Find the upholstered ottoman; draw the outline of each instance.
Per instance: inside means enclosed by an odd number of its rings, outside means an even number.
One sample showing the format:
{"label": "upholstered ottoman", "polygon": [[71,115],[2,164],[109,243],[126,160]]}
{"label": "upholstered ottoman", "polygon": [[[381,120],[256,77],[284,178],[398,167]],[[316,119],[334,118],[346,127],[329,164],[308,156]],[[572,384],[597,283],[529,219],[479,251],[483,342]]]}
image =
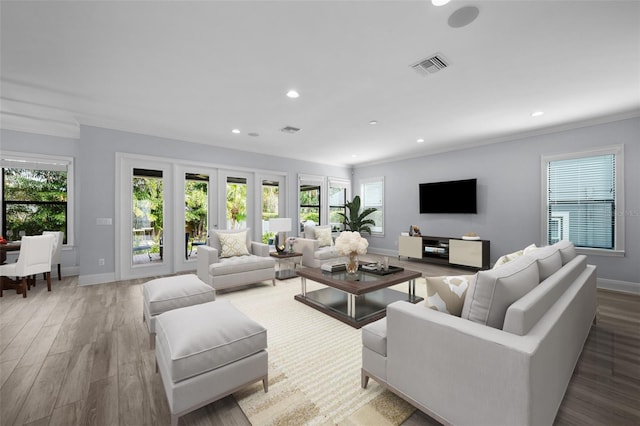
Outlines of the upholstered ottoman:
{"label": "upholstered ottoman", "polygon": [[152,349],[155,341],[155,320],[157,315],[170,310],[213,301],[215,300],[215,289],[201,281],[196,275],[192,274],[160,278],[149,281],[143,284],[143,321],[146,321],[150,335],[150,342]]}
{"label": "upholstered ottoman", "polygon": [[168,311],[158,316],[156,320],[156,364],[161,376],[170,409],[172,425],[177,425],[179,417],[228,395],[252,383],[262,380],[264,391],[268,392],[268,362],[266,329],[236,309],[227,301],[216,301]]}

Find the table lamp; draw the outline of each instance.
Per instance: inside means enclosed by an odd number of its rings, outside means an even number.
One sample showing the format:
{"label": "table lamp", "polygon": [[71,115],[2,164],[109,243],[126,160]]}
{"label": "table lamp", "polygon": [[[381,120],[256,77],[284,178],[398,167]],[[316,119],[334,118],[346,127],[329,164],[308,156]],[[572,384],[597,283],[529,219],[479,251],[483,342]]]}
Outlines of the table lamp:
{"label": "table lamp", "polygon": [[292,227],[292,223],[291,218],[274,218],[269,220],[269,230],[274,233],[275,237],[275,248],[278,253],[283,253],[286,248],[286,238],[284,234],[291,231]]}

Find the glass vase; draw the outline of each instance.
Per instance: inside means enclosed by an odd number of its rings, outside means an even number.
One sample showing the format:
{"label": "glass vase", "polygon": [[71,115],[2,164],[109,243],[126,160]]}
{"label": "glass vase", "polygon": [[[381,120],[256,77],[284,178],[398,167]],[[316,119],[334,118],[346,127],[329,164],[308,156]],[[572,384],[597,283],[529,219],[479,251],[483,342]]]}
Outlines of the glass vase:
{"label": "glass vase", "polygon": [[358,269],[358,257],[356,252],[353,252],[349,254],[349,258],[346,266],[346,270],[348,274],[353,274],[357,273]]}

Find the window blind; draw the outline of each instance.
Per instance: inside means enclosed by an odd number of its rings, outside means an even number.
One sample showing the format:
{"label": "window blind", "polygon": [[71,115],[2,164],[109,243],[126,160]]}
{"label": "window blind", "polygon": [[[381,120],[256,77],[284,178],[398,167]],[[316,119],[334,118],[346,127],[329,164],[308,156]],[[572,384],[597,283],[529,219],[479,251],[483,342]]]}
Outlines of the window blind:
{"label": "window blind", "polygon": [[576,247],[615,249],[616,205],[616,184],[615,168],[616,155],[610,154],[597,156],[551,161],[547,165],[548,243],[553,243],[563,239],[572,241]]}

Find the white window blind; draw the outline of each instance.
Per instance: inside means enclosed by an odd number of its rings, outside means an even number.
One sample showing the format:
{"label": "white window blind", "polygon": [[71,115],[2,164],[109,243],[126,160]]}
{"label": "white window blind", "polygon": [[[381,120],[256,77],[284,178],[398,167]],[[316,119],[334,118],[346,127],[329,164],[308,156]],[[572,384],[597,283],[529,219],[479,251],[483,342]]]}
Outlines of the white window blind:
{"label": "white window blind", "polygon": [[547,199],[547,243],[552,244],[560,240],[571,240],[576,247],[612,250],[616,249],[616,196],[616,154],[609,154],[547,161],[547,189],[546,193]]}

